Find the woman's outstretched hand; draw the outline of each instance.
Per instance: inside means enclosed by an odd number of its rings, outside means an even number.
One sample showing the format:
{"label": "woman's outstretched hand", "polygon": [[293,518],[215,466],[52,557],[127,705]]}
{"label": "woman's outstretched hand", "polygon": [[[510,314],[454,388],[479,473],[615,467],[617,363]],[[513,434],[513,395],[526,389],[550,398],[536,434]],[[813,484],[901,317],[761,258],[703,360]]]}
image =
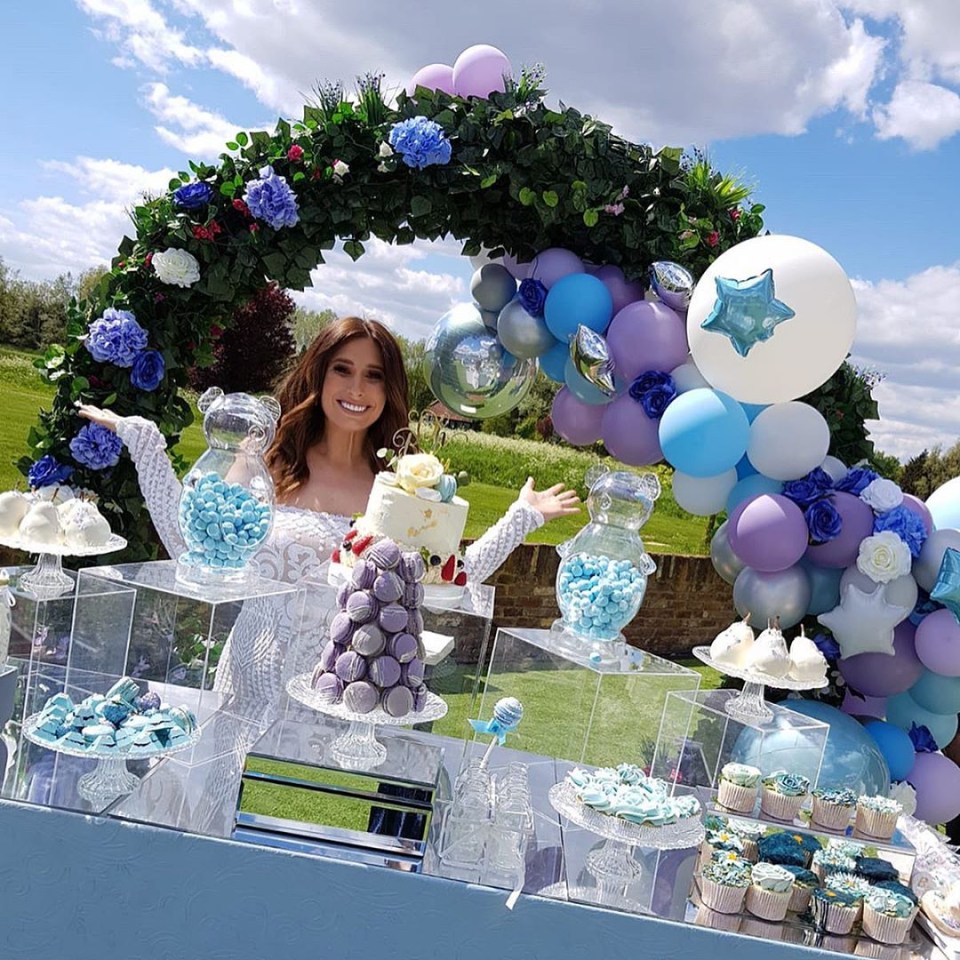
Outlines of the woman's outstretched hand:
{"label": "woman's outstretched hand", "polygon": [[545,522],[564,516],[577,514],[580,510],[580,499],[574,490],[567,489],[563,483],[556,484],[543,491],[535,491],[534,486],[534,479],[530,476],[519,493],[518,500],[527,503],[541,513]]}
{"label": "woman's outstretched hand", "polygon": [[91,405],[78,403],[78,414],[82,417],[102,426],[116,433],[118,423],[121,418],[111,410],[99,408]]}

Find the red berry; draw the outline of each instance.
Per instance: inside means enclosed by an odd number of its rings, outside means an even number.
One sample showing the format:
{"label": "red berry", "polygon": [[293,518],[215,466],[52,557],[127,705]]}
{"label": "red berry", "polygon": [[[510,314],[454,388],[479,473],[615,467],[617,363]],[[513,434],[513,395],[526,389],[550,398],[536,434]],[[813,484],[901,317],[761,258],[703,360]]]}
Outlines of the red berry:
{"label": "red berry", "polygon": [[344,542],[348,542],[352,540],[356,536],[358,531],[354,528],[351,528],[344,536]]}
{"label": "red berry", "polygon": [[454,580],[454,584],[461,587],[465,586],[467,582],[467,577],[465,572],[461,571],[462,572],[458,573]]}
{"label": "red berry", "polygon": [[374,539],[372,535],[367,535],[354,541],[351,547],[352,552],[357,556],[360,556],[367,547],[372,543]]}
{"label": "red berry", "polygon": [[441,577],[443,581],[448,582],[453,580],[455,573],[455,563],[456,559],[454,555],[451,555],[444,564],[441,571]]}
{"label": "red berry", "polygon": [[341,560],[340,549],[335,549],[332,554],[331,561],[338,564],[342,561]]}

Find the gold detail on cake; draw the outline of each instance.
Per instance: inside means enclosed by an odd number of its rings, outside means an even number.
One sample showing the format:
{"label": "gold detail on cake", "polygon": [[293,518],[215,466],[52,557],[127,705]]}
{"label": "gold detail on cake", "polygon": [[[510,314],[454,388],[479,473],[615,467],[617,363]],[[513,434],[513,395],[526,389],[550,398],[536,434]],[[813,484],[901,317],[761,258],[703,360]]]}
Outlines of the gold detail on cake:
{"label": "gold detail on cake", "polygon": [[425,519],[431,519],[432,517],[432,509],[428,509],[423,511],[423,515]]}

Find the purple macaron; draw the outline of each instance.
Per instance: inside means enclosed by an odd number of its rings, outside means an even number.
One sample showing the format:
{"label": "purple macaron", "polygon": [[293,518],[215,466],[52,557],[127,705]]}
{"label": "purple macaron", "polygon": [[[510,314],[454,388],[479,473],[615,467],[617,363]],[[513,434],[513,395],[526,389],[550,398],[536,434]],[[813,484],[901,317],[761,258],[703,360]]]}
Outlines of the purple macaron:
{"label": "purple macaron", "polygon": [[411,661],[418,653],[418,644],[417,640],[413,635],[406,633],[399,633],[390,638],[387,648],[388,653],[401,664]]}
{"label": "purple macaron", "polygon": [[409,689],[401,686],[396,686],[384,691],[381,702],[384,711],[394,717],[401,717],[410,712],[413,706],[414,699]]}
{"label": "purple macaron", "polygon": [[367,557],[375,563],[379,569],[385,571],[394,569],[398,564],[400,560],[400,549],[394,541],[387,539],[383,539],[369,548],[367,552]]}
{"label": "purple macaron", "polygon": [[371,594],[363,590],[353,591],[348,599],[346,607],[346,611],[352,621],[356,623],[366,623],[376,618],[379,608],[379,604]]}
{"label": "purple macaron", "polygon": [[376,579],[378,572],[376,564],[372,561],[365,558],[357,559],[357,561],[353,568],[351,578],[352,583],[355,589],[367,590],[371,587]]}
{"label": "purple macaron", "polygon": [[384,655],[372,659],[368,665],[368,676],[371,681],[381,688],[386,688],[394,686],[401,680],[401,665],[392,656]]}
{"label": "purple macaron", "polygon": [[311,687],[315,690],[318,686],[318,684],[321,677],[326,671],[322,663],[318,663],[313,672],[311,679]]}
{"label": "purple macaron", "polygon": [[390,571],[385,571],[376,578],[372,588],[374,596],[383,603],[391,603],[399,600],[404,592],[404,584],[396,574]]}
{"label": "purple macaron", "polygon": [[408,623],[408,612],[402,605],[395,603],[391,603],[382,607],[379,612],[379,623],[382,629],[390,633],[402,632]]}
{"label": "purple macaron", "polygon": [[333,618],[330,624],[330,639],[335,643],[345,647],[349,643],[355,627],[354,622],[348,614],[344,612],[338,612]]}
{"label": "purple macaron", "polygon": [[422,614],[419,609],[414,608],[409,611],[406,626],[406,632],[413,634],[416,637],[420,637],[424,628],[424,623]]}
{"label": "purple macaron", "polygon": [[400,576],[407,582],[417,582],[422,579],[425,573],[425,565],[422,556],[417,552],[409,551],[403,553],[400,558],[399,569]]}
{"label": "purple macaron", "polygon": [[427,703],[428,693],[426,686],[422,685],[412,688],[413,700],[413,710],[416,712],[422,712]]}
{"label": "purple macaron", "polygon": [[318,697],[323,701],[329,703],[335,703],[339,702],[343,694],[344,686],[341,680],[334,673],[324,673],[320,678],[316,688]]}
{"label": "purple macaron", "polygon": [[416,658],[401,666],[401,681],[405,686],[414,687],[422,685],[425,671],[424,662],[418,658]]}
{"label": "purple macaron", "polygon": [[367,667],[365,659],[359,654],[353,651],[347,651],[337,658],[335,669],[337,676],[347,684],[362,679],[366,675]]}
{"label": "purple macaron", "polygon": [[319,661],[319,667],[325,672],[333,671],[338,658],[345,652],[346,648],[340,645],[335,643],[331,640],[326,643],[321,653]]}
{"label": "purple macaron", "polygon": [[359,626],[353,634],[352,647],[355,651],[367,657],[377,656],[385,650],[386,638],[381,629],[373,622]]}
{"label": "purple macaron", "polygon": [[339,587],[338,587],[336,599],[337,607],[341,610],[345,609],[346,603],[349,596],[353,591],[353,586],[349,579],[341,583]]}
{"label": "purple macaron", "polygon": [[424,597],[424,587],[420,582],[405,584],[402,600],[403,605],[409,608],[418,607],[423,603]]}
{"label": "purple macaron", "polygon": [[372,684],[364,680],[346,684],[343,694],[344,705],[350,712],[362,714],[368,713],[376,707],[379,700],[379,690]]}

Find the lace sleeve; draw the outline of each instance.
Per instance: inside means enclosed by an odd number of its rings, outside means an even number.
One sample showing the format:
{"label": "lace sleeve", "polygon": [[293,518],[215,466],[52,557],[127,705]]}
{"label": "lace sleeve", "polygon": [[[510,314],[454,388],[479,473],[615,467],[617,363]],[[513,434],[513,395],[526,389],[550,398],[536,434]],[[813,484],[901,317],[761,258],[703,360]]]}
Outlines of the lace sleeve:
{"label": "lace sleeve", "polygon": [[181,536],[177,519],[179,501],[182,489],[167,455],[166,440],[154,423],[141,417],[123,417],[117,423],[117,433],[128,449],[137,470],[141,490],[154,526],[169,555],[174,558],[187,550],[186,545]]}
{"label": "lace sleeve", "polygon": [[484,582],[502,565],[509,555],[526,537],[530,533],[542,526],[545,521],[541,513],[533,507],[522,501],[516,501],[510,506],[505,515],[464,552],[464,569],[469,579],[475,583]]}

